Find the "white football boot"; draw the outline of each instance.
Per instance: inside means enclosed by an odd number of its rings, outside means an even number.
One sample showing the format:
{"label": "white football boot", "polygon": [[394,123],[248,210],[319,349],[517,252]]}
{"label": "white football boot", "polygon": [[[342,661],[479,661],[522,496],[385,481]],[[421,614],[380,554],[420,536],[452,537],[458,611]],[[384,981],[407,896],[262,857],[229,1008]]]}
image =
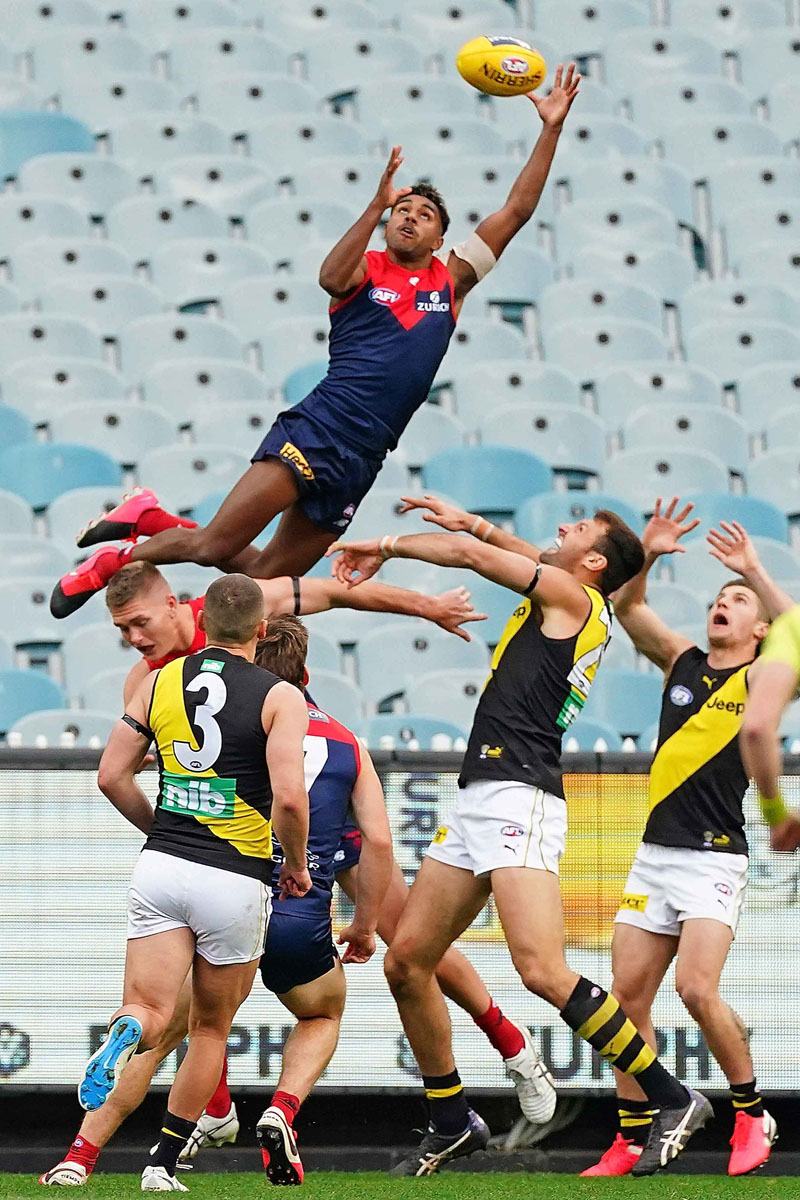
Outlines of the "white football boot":
{"label": "white football boot", "polygon": [[186,1192],[190,1190],[174,1176],[170,1175],[165,1166],[146,1166],[143,1171],[141,1179],[141,1191]]}
{"label": "white football boot", "polygon": [[543,1125],[551,1120],[555,1112],[557,1097],[554,1080],[543,1061],[536,1051],[527,1028],[523,1025],[518,1025],[524,1041],[524,1046],[514,1057],[504,1060],[506,1073],[514,1084],[521,1110],[526,1119],[533,1125]]}
{"label": "white football boot", "polygon": [[231,1101],[231,1108],[225,1116],[220,1118],[212,1117],[203,1111],[196,1126],[179,1156],[179,1164],[183,1165],[188,1163],[196,1157],[200,1150],[207,1147],[218,1148],[225,1144],[232,1144],[236,1142],[240,1127],[235,1104]]}

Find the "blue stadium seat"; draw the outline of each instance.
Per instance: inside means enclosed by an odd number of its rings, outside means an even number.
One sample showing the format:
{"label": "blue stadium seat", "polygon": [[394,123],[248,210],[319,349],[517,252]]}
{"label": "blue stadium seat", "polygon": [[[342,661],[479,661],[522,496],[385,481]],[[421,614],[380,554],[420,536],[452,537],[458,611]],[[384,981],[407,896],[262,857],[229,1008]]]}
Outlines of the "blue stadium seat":
{"label": "blue stadium seat", "polygon": [[705,179],[713,168],[733,156],[761,156],[781,153],[782,147],[780,138],[765,122],[751,117],[726,116],[722,118],[707,116],[687,117],[663,123],[660,136],[667,157],[686,169],[696,179]]}
{"label": "blue stadium seat", "polygon": [[659,730],[659,722],[656,721],[639,735],[637,739],[637,748],[640,753],[653,753],[657,745]]}
{"label": "blue stadium seat", "polygon": [[543,251],[526,246],[515,246],[512,252],[503,256],[487,278],[481,290],[481,296],[491,304],[498,304],[509,321],[516,318],[519,307],[537,304],[543,291],[552,281],[554,274],[554,263]]}
{"label": "blue stadium seat", "polygon": [[257,329],[259,321],[265,325],[292,316],[304,317],[322,313],[327,309],[326,297],[316,280],[300,280],[284,276],[254,275],[226,285],[221,291],[222,313],[235,327]]}
{"label": "blue stadium seat", "polygon": [[364,736],[370,750],[382,749],[387,740],[391,747],[396,749],[417,748],[421,750],[442,749],[441,738],[449,738],[451,742],[467,737],[467,731],[452,722],[432,716],[417,714],[381,713],[367,719],[363,726]]}
{"label": "blue stadium seat", "polygon": [[292,370],[306,363],[319,359],[320,355],[327,353],[329,326],[327,315],[300,317],[287,317],[281,320],[271,322],[268,326],[253,318],[246,322],[246,314],[239,314],[239,334],[246,340],[257,341],[260,346],[263,368],[271,387],[278,388],[287,374]]}
{"label": "blue stadium seat", "polygon": [[[221,577],[221,573],[211,568],[200,567],[195,564],[176,564],[165,568],[169,586],[180,603],[204,595],[209,585],[217,578]],[[217,507],[224,497],[219,495]]]}
{"label": "blue stadium seat", "polygon": [[800,277],[800,254],[796,243],[792,245],[782,241],[762,242],[740,255],[737,267],[741,276],[754,282],[763,281],[797,290]]}
{"label": "blue stadium seat", "polygon": [[568,57],[594,55],[602,51],[609,36],[629,28],[648,25],[650,17],[648,4],[642,0],[602,0],[588,7],[583,0],[537,0],[535,11],[535,29],[564,46],[563,55]]}
{"label": "blue stadium seat", "polygon": [[709,172],[708,179],[710,187],[712,211],[715,221],[719,222],[725,215],[749,200],[754,205],[769,201],[777,207],[784,201],[794,200],[800,190],[800,159],[780,156],[732,158],[719,165]]}
{"label": "blue stadium seat", "polygon": [[246,364],[223,358],[188,358],[163,360],[145,374],[142,382],[145,396],[148,401],[166,410],[180,424],[189,424],[195,412],[202,406],[216,406],[219,410],[230,403],[268,404],[268,385],[264,376]]}
{"label": "blue stadium seat", "polygon": [[245,220],[249,240],[270,249],[278,257],[289,247],[300,239],[338,240],[360,215],[355,208],[340,202],[321,199],[284,198],[264,201],[250,209]]}
{"label": "blue stadium seat", "polygon": [[251,27],[236,30],[209,27],[186,30],[174,35],[169,43],[168,56],[171,78],[186,84],[215,77],[224,71],[262,71],[279,72],[287,70],[289,57],[282,43]]}
{"label": "blue stadium seat", "polygon": [[523,361],[526,356],[526,343],[521,333],[506,322],[492,320],[475,316],[460,317],[437,378],[441,383],[474,363],[492,359],[511,360],[517,357]]}
{"label": "blue stadium seat", "polygon": [[12,668],[14,655],[10,644],[5,638],[0,638],[0,669],[8,669]]}
{"label": "blue stadium seat", "polygon": [[592,720],[581,716],[568,728],[563,739],[565,751],[594,752],[598,742],[605,743],[605,751],[612,752],[618,752],[622,750],[622,739],[614,727],[606,722]]}
{"label": "blue stadium seat", "polygon": [[14,408],[4,405],[0,405],[0,447],[5,448],[35,440],[33,427],[28,416]]}
{"label": "blue stadium seat", "polygon": [[[439,121],[444,112],[455,115],[474,116],[476,112],[476,101],[464,88],[461,83],[438,74],[421,72],[410,74],[393,74],[391,78],[392,115],[403,121],[407,118],[425,117],[430,121]],[[379,78],[372,78],[359,85],[356,100],[358,118],[361,125],[380,134],[382,117],[386,98],[386,81]]]}
{"label": "blue stadium seat", "polygon": [[428,624],[424,625],[407,622],[401,625],[378,626],[358,642],[358,675],[362,695],[370,711],[390,708],[393,701],[406,695],[414,680],[423,674],[438,670],[467,669],[487,674],[489,669],[489,653],[486,644],[474,628],[470,630],[473,639],[468,643]]}
{"label": "blue stadium seat", "polygon": [[649,158],[610,160],[601,174],[593,162],[580,163],[573,158],[570,162],[559,163],[558,174],[566,177],[573,201],[612,202],[638,199],[649,200],[671,211],[678,221],[691,226],[694,219],[693,194],[692,182],[687,173],[673,163]]}
{"label": "blue stadium seat", "polygon": [[119,713],[122,701],[123,689],[128,672],[127,668],[115,668],[97,673],[88,683],[86,690],[91,696],[93,710],[111,713]]}
{"label": "blue stadium seat", "polygon": [[84,430],[93,447],[103,451],[123,466],[135,466],[153,446],[168,445],[176,440],[175,424],[167,412],[151,404],[94,400],[65,406],[61,412],[52,416],[49,422],[51,435],[56,441],[66,440],[77,431]]}
{"label": "blue stadium seat", "polygon": [[598,476],[601,472],[605,461],[606,439],[605,426],[599,418],[586,410],[542,401],[530,400],[523,404],[505,405],[493,409],[479,427],[482,439],[489,443],[496,439],[499,431],[509,431],[509,437],[517,448],[532,452],[549,464],[555,472],[566,475],[574,484],[585,484],[587,476]]}
{"label": "blue stadium seat", "polygon": [[643,406],[679,402],[685,404],[692,402],[717,406],[721,405],[721,385],[718,379],[709,372],[692,364],[674,362],[655,365],[647,362],[618,365],[597,374],[593,385],[599,413],[612,429],[621,429],[627,418]]}
{"label": "blue stadium seat", "polygon": [[453,375],[457,415],[468,430],[475,429],[486,416],[486,396],[491,395],[494,403],[520,403],[546,396],[549,402],[573,406],[580,405],[581,392],[579,380],[567,370],[560,367],[539,362],[491,360],[483,363],[477,363]]}
{"label": "blue stadium seat", "polygon": [[302,51],[311,46],[327,43],[327,39],[347,30],[357,30],[364,34],[375,29],[378,25],[379,17],[371,3],[360,0],[337,0],[336,5],[330,7],[305,1],[288,6],[278,6],[277,10],[268,0],[245,0],[243,7],[245,15],[264,21],[273,35],[280,38],[282,43],[293,52]]}
{"label": "blue stadium seat", "polygon": [[390,30],[366,30],[357,29],[336,31],[313,43],[303,42],[294,48],[303,52],[310,84],[323,96],[339,95],[356,91],[369,78],[381,78],[396,72],[424,72],[426,65],[426,53],[421,43]]}
{"label": "blue stadium seat", "polygon": [[334,639],[319,631],[315,630],[314,635],[309,639],[307,662],[308,671],[313,673],[320,669],[336,673],[341,671],[341,653],[339,645]]}
{"label": "blue stadium seat", "polygon": [[796,519],[800,514],[800,454],[796,448],[774,449],[762,454],[751,462],[748,474],[748,491],[772,503],[791,519]]}
{"label": "blue stadium seat", "polygon": [[430,404],[423,404],[414,415],[402,436],[401,443],[401,452],[408,466],[414,468],[422,467],[432,456],[442,451],[462,445],[465,439],[465,428],[459,420],[438,406]]}
{"label": "blue stadium seat", "polygon": [[333,201],[350,204],[360,211],[364,209],[373,195],[382,169],[381,160],[373,156],[349,154],[334,154],[328,157],[310,157],[305,164],[297,164],[291,175],[295,195],[302,198],[307,197],[317,199],[322,195]]}
{"label": "blue stadium seat", "polygon": [[730,318],[726,320],[710,321],[694,327],[685,334],[684,342],[688,359],[712,371],[725,382],[733,381],[750,368],[780,360],[797,359],[800,354],[800,336],[789,326],[776,322]]}
{"label": "blue stadium seat", "polygon": [[47,539],[31,534],[15,534],[3,532],[0,536],[0,553],[2,557],[5,578],[26,577],[42,574],[52,574],[55,579],[73,568],[77,554],[69,555]]}
{"label": "blue stadium seat", "polygon": [[300,367],[289,373],[284,380],[282,388],[283,396],[286,404],[293,405],[303,399],[327,374],[328,362],[320,360]]}
{"label": "blue stadium seat", "polygon": [[[603,670],[638,670],[640,661],[635,646],[621,625],[617,622],[614,627],[613,636],[603,655]],[[642,665],[646,665],[644,659],[641,659]]]}
{"label": "blue stadium seat", "polygon": [[32,647],[54,648],[62,643],[66,634],[78,626],[107,619],[107,611],[100,595],[92,597],[69,622],[59,621],[52,617],[49,610],[49,601],[54,581],[53,574],[45,573],[0,582],[0,620],[5,638],[15,646],[25,649]]}
{"label": "blue stadium seat", "polygon": [[83,710],[45,710],[31,713],[17,721],[9,732],[12,736],[14,744],[24,747],[37,747],[44,741],[46,745],[57,747],[64,744],[81,748],[101,748],[105,746],[117,718],[102,712]]}
{"label": "blue stadium seat", "polygon": [[82,486],[112,484],[121,482],[121,473],[118,466],[108,455],[84,445],[68,443],[30,443],[0,451],[0,486],[17,493],[35,509],[46,508],[53,500],[64,492]]}
{"label": "blue stadium seat", "polygon": [[470,729],[476,707],[488,673],[479,669],[466,669],[462,668],[431,672],[419,677],[409,686],[407,698],[410,714],[442,712],[447,714],[447,718],[466,730]]}
{"label": "blue stadium seat", "polygon": [[0,113],[0,179],[16,175],[24,162],[37,155],[57,151],[92,151],[94,144],[90,129],[83,123],[65,114],[53,112],[21,112],[9,111]]}
{"label": "blue stadium seat", "polygon": [[284,115],[252,124],[248,132],[247,139],[252,159],[280,178],[290,177],[299,169],[307,167],[310,159],[316,156],[347,155],[360,157],[368,154],[371,145],[367,136],[354,122],[327,114],[295,116]]}
{"label": "blue stadium seat", "polygon": [[22,718],[39,709],[64,708],[66,701],[63,691],[55,682],[42,672],[15,670],[0,670],[0,732],[5,734]]}
{"label": "blue stadium seat", "polygon": [[440,54],[453,52],[468,39],[474,36],[475,22],[478,18],[486,22],[489,28],[496,28],[499,23],[505,31],[519,22],[513,13],[505,12],[508,6],[495,0],[474,0],[465,4],[453,5],[444,0],[431,0],[425,7],[418,3],[405,7],[396,14],[402,31],[421,40],[422,45],[432,45]]}
{"label": "blue stadium seat", "polygon": [[653,290],[615,279],[599,276],[594,279],[585,278],[565,280],[552,284],[542,293],[538,306],[542,322],[551,326],[573,319],[583,319],[599,317],[630,318],[646,322],[661,330],[663,322],[663,305],[661,299]]}
{"label": "blue stadium seat", "polygon": [[666,245],[648,245],[636,239],[618,245],[614,242],[604,242],[588,248],[584,246],[570,264],[575,277],[596,277],[602,273],[653,289],[667,303],[676,303],[682,294],[695,278],[695,262],[685,249]]}
{"label": "blue stadium seat", "polygon": [[528,452],[501,445],[482,445],[445,451],[429,460],[422,471],[426,491],[452,495],[467,510],[483,513],[513,513],[524,500],[531,496],[551,489],[552,475],[550,467],[540,458]]}
{"label": "blue stadium seat", "polygon": [[140,260],[150,259],[160,247],[176,240],[190,238],[223,239],[227,230],[227,223],[221,214],[207,205],[191,198],[179,199],[171,197],[144,195],[124,200],[109,212],[106,223],[109,234],[126,252]]}
{"label": "blue stadium seat", "polygon": [[222,405],[216,404],[195,409],[191,414],[193,435],[196,441],[206,445],[215,444],[236,449],[249,457],[255,452],[281,410],[277,404],[260,399],[253,403],[235,403],[227,401]]}
{"label": "blue stadium seat", "polygon": [[246,133],[253,123],[278,114],[312,114],[317,111],[319,102],[315,90],[298,79],[264,71],[241,70],[211,73],[205,80],[198,78],[195,91],[200,116],[207,115],[218,123],[230,134],[237,136]]}
{"label": "blue stadium seat", "polygon": [[28,160],[22,167],[19,174],[19,187],[23,192],[50,193],[71,200],[90,216],[103,216],[115,204],[137,192],[137,182],[132,172],[112,158],[88,153],[61,152],[42,155]]}
{"label": "blue stadium seat", "polygon": [[59,280],[96,274],[110,275],[131,278],[133,273],[133,259],[120,245],[87,237],[64,237],[36,236],[33,240],[23,242],[12,252],[11,265],[14,282],[19,288],[25,301],[35,299],[46,286]]}
{"label": "blue stadium seat", "polygon": [[147,113],[118,120],[111,131],[110,143],[115,157],[143,175],[151,176],[163,164],[179,156],[212,155],[225,156],[229,151],[229,139],[224,130],[216,123],[207,119],[200,119],[192,114],[174,112],[169,114]]}
{"label": "blue stadium seat", "polygon": [[735,414],[722,408],[693,403],[669,402],[656,406],[650,405],[640,409],[629,417],[623,428],[623,439],[626,450],[657,445],[668,451],[676,449],[704,449],[719,456],[731,471],[743,476],[749,460],[747,428],[743,420]]}
{"label": "blue stadium seat", "polygon": [[190,445],[178,445],[158,448],[142,456],[139,466],[140,479],[158,493],[162,491],[169,494],[180,511],[187,511],[210,492],[229,491],[249,467],[249,456],[234,449],[212,443],[208,444],[199,443]]}
{"label": "blue stadium seat", "polygon": [[406,145],[414,147],[414,160],[427,172],[432,172],[442,156],[489,155],[502,155],[505,151],[507,140],[501,126],[493,126],[477,117],[452,116],[448,113],[441,113],[437,122],[431,122],[429,117],[405,117],[396,123],[393,116],[385,116],[381,124],[384,138],[398,137]]}
{"label": "blue stadium seat", "polygon": [[102,339],[88,323],[72,317],[58,315],[27,312],[0,317],[0,370],[4,371],[19,361],[44,355],[51,356],[70,354],[87,358],[102,359]]}
{"label": "blue stadium seat", "polygon": [[23,360],[5,372],[3,379],[3,394],[8,403],[14,405],[36,422],[45,422],[62,410],[65,404],[86,399],[99,398],[110,400],[121,400],[125,395],[126,383],[123,377],[108,365],[97,360],[68,356],[42,357]]}
{"label": "blue stadium seat", "polygon": [[133,380],[139,381],[159,360],[186,357],[214,357],[241,360],[243,355],[243,344],[234,330],[226,323],[191,314],[166,314],[138,319],[127,326],[120,338],[120,353],[123,371]]}
{"label": "blue stadium seat", "polygon": [[15,75],[7,72],[0,72],[0,110],[4,111],[17,110],[35,110],[43,104],[43,96],[38,90]]}
{"label": "blue stadium seat", "polygon": [[283,247],[276,256],[275,263],[276,267],[285,268],[293,277],[301,279],[317,278],[322,263],[331,249],[332,242],[313,239],[306,241],[296,239],[293,244]]}
{"label": "blue stadium seat", "polygon": [[52,541],[64,547],[74,544],[81,529],[85,527],[89,521],[103,511],[108,512],[120,502],[122,488],[116,481],[108,485],[78,487],[64,493],[53,501],[47,509],[46,517],[49,536]]}
{"label": "blue stadium seat", "polygon": [[800,55],[800,41],[796,27],[789,26],[782,28],[766,28],[753,31],[744,39],[738,48],[738,59],[742,83],[754,101],[766,97],[774,81],[796,77]]}
{"label": "blue stadium seat", "polygon": [[724,79],[706,74],[676,75],[631,90],[633,119],[651,136],[656,137],[672,123],[689,118],[701,117],[714,121],[732,116],[750,116],[750,105],[747,93],[738,85]]}
{"label": "blue stadium seat", "polygon": [[783,408],[769,417],[766,426],[766,444],[768,449],[779,449],[786,446],[790,446],[795,442],[797,435],[797,411],[795,406]]}
{"label": "blue stadium seat", "polygon": [[[0,255],[4,258],[12,257],[15,250],[23,243],[36,238],[63,235],[78,237],[88,235],[88,219],[74,203],[45,194],[33,193],[20,194],[8,192],[0,197]],[[0,151],[2,146],[2,119],[4,114],[0,113]]]}
{"label": "blue stadium seat", "polygon": [[719,525],[721,521],[736,521],[742,524],[753,537],[763,537],[786,543],[790,540],[788,523],[785,514],[773,504],[757,496],[725,493],[693,493],[681,498],[693,501],[695,508],[692,515],[700,518],[701,525],[684,540],[704,537],[710,527]]}
{"label": "blue stadium seat", "polygon": [[[113,669],[127,672],[142,659],[139,652],[123,640],[120,633],[106,620],[102,622],[86,625],[76,631],[69,631],[64,639],[61,652],[64,666],[65,685],[72,701],[80,701],[88,707],[94,707],[93,697],[87,686],[94,675]],[[121,694],[116,710],[112,709],[110,715],[115,718],[121,711]]]}
{"label": "blue stadium seat", "polygon": [[728,211],[724,223],[728,262],[735,265],[740,257],[761,243],[783,242],[790,251],[795,250],[800,239],[800,203],[795,199],[784,199],[778,200],[768,200],[755,203],[751,201]]}
{"label": "blue stadium seat", "polygon": [[165,161],[157,171],[159,187],[171,195],[199,202],[227,216],[241,217],[260,201],[273,195],[275,190],[274,176],[263,163],[257,163],[238,155],[226,154],[196,154]]}
{"label": "blue stadium seat", "polygon": [[658,496],[682,495],[691,491],[712,491],[725,492],[728,488],[728,473],[725,465],[719,457],[707,451],[695,450],[666,450],[658,445],[651,448],[639,448],[618,453],[607,461],[603,474],[603,484],[609,491],[619,494],[631,504],[645,512],[652,512],[654,502]]}
{"label": "blue stadium seat", "polygon": [[606,721],[624,737],[637,737],[657,719],[660,709],[662,690],[662,679],[654,674],[627,670],[616,670],[601,667],[594,681],[584,710],[588,719]]}
{"label": "blue stadium seat", "polygon": [[644,523],[641,509],[633,506],[619,496],[604,492],[574,490],[563,492],[554,492],[534,496],[522,504],[516,513],[515,528],[518,535],[536,545],[543,546],[551,545],[561,524],[571,524],[593,517],[596,511],[607,508],[622,518],[637,534],[641,533]]}
{"label": "blue stadium seat", "polygon": [[27,535],[32,533],[33,523],[33,514],[29,505],[20,497],[11,491],[0,489],[0,527],[7,535]]}
{"label": "blue stadium seat", "polygon": [[127,72],[96,76],[83,74],[66,79],[60,88],[61,98],[65,108],[82,120],[96,133],[109,131],[120,120],[146,112],[162,114],[177,112],[181,96],[172,85],[151,75],[134,75]]}
{"label": "blue stadium seat", "polygon": [[618,156],[637,156],[645,153],[647,139],[645,133],[630,121],[588,112],[565,129],[566,139],[562,149],[576,159],[614,158]]}
{"label": "blue stadium seat", "polygon": [[579,256],[583,247],[593,245],[600,241],[634,241],[661,242],[674,245],[677,238],[677,227],[674,217],[670,211],[649,200],[639,199],[602,199],[598,201],[579,201],[563,207],[556,220],[556,241],[559,261],[568,262]]}
{"label": "blue stadium seat", "polygon": [[476,612],[487,614],[487,620],[464,627],[471,633],[475,632],[488,645],[492,647],[497,645],[514,610],[518,605],[518,597],[510,590],[473,573],[463,576],[459,572],[448,571],[450,578],[438,579],[416,583],[401,577],[404,586],[414,586],[424,591],[437,590],[442,582],[447,588],[464,584],[471,594],[471,602]]}
{"label": "blue stadium seat", "polygon": [[667,29],[632,29],[616,33],[608,41],[603,54],[605,76],[619,92],[638,86],[644,78],[655,81],[673,74],[701,73],[718,74],[721,68],[721,50],[713,39],[701,36],[688,29],[673,28]]}
{"label": "blue stadium seat", "polygon": [[770,124],[785,143],[797,142],[798,136],[797,122],[792,118],[800,101],[800,90],[797,79],[788,78],[778,83],[771,90],[769,94],[769,104]]}
{"label": "blue stadium seat", "polygon": [[715,280],[693,284],[682,297],[680,308],[682,322],[686,327],[721,318],[751,319],[777,321],[792,325],[800,324],[800,301],[786,289],[764,283],[752,284],[746,281],[730,280]]}
{"label": "blue stadium seat", "polygon": [[168,50],[172,40],[184,30],[211,27],[227,30],[242,24],[242,15],[237,4],[224,0],[194,0],[178,6],[164,5],[161,0],[136,0],[135,4],[125,6],[125,25],[158,51]]}
{"label": "blue stadium seat", "polygon": [[[405,491],[392,485],[384,486],[382,476],[378,476],[377,486],[373,487],[359,506],[352,524],[346,533],[349,540],[356,540],[390,534],[411,534],[431,531],[431,525],[423,523],[422,518],[417,512],[401,513],[401,491]],[[450,586],[456,586],[455,577]]]}
{"label": "blue stadium seat", "polygon": [[[673,555],[672,568],[675,580],[703,595],[710,601],[724,583],[731,582],[734,577],[719,561],[708,553],[709,548],[703,539],[695,539],[687,544],[684,555]],[[765,568],[776,578],[792,578],[797,576],[799,563],[786,543],[763,537],[754,537],[754,543]]]}
{"label": "blue stadium seat", "polygon": [[234,239],[193,237],[177,239],[162,246],[152,257],[150,265],[151,277],[168,301],[178,306],[219,300],[225,287],[238,280],[248,276],[262,276],[270,272],[271,263],[266,254],[256,246]]}
{"label": "blue stadium seat", "polygon": [[88,0],[58,0],[43,6],[35,0],[3,0],[0,10],[0,19],[6,37],[19,50],[28,50],[38,34],[51,30],[61,31],[62,26],[79,25],[88,27],[101,25],[105,18],[100,9]]}
{"label": "blue stadium seat", "polygon": [[105,338],[115,338],[131,320],[160,313],[166,308],[166,299],[159,289],[138,279],[129,279],[118,276],[88,275],[54,282],[43,289],[39,298],[43,312],[68,312],[93,326]]}
{"label": "blue stadium seat", "polygon": [[[647,603],[668,626],[673,629],[694,625],[699,625],[705,620],[706,612],[705,604],[693,587],[664,580],[651,580],[647,584]],[[707,527],[704,523],[703,533]]]}
{"label": "blue stadium seat", "polygon": [[343,675],[326,670],[315,670],[309,685],[309,690],[315,703],[324,711],[329,713],[355,733],[360,732],[364,714],[364,706],[360,690],[353,681]]}
{"label": "blue stadium seat", "polygon": [[152,53],[145,43],[115,25],[107,24],[99,27],[87,28],[82,22],[50,29],[36,35],[31,43],[33,75],[37,85],[49,92],[57,92],[65,79],[74,78],[78,74],[103,76],[131,72],[144,74],[152,69],[153,61]]}
{"label": "blue stadium seat", "polygon": [[620,362],[651,360],[655,363],[666,360],[667,350],[663,335],[646,322],[630,319],[606,318],[602,314],[594,318],[567,322],[544,329],[542,336],[546,359],[560,363],[585,379],[591,379],[602,369]]}
{"label": "blue stadium seat", "polygon": [[731,0],[722,5],[716,0],[670,0],[670,14],[672,22],[694,28],[711,37],[727,50],[735,48],[750,31],[786,24],[786,11],[784,5],[776,0]]}

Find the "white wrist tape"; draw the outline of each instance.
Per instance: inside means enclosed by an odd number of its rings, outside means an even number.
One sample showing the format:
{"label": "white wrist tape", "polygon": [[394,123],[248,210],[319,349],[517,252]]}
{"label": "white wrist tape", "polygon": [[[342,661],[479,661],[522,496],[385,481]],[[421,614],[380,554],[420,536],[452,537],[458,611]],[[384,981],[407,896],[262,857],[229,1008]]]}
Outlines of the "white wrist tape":
{"label": "white wrist tape", "polygon": [[496,264],[496,258],[492,251],[479,235],[473,231],[466,240],[452,247],[452,252],[458,257],[469,264],[475,272],[478,281],[482,280]]}

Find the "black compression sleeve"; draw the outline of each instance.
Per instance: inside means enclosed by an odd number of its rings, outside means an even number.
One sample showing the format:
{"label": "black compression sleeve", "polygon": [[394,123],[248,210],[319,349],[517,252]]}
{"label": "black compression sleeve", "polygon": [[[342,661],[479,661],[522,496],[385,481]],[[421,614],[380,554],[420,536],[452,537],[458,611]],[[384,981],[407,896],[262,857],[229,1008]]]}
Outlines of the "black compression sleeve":
{"label": "black compression sleeve", "polygon": [[133,717],[126,713],[121,718],[123,722],[127,724],[136,732],[146,738],[148,742],[152,741],[153,737],[152,731]]}

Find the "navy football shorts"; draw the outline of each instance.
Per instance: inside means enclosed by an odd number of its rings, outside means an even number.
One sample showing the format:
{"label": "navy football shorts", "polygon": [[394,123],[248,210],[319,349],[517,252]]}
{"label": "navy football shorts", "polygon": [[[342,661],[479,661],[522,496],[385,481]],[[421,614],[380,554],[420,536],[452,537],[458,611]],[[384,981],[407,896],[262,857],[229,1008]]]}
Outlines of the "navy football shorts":
{"label": "navy football shorts", "polygon": [[333,860],[333,868],[336,873],[346,870],[358,864],[361,852],[361,834],[359,829],[349,823],[343,827],[340,843]]}
{"label": "navy football shorts", "polygon": [[324,906],[312,899],[308,907],[310,911],[299,915],[298,906],[306,899],[275,901],[268,929],[264,953],[260,962],[260,972],[265,987],[280,996],[299,986],[313,982],[331,970],[338,959],[332,936],[329,896]]}
{"label": "navy football shorts", "polygon": [[275,457],[294,471],[300,494],[299,505],[314,524],[327,531],[340,535],[348,527],[359,505],[372,486],[382,466],[382,457],[371,458],[337,441],[334,435],[299,412],[290,410],[279,416],[253,456],[252,463]]}

